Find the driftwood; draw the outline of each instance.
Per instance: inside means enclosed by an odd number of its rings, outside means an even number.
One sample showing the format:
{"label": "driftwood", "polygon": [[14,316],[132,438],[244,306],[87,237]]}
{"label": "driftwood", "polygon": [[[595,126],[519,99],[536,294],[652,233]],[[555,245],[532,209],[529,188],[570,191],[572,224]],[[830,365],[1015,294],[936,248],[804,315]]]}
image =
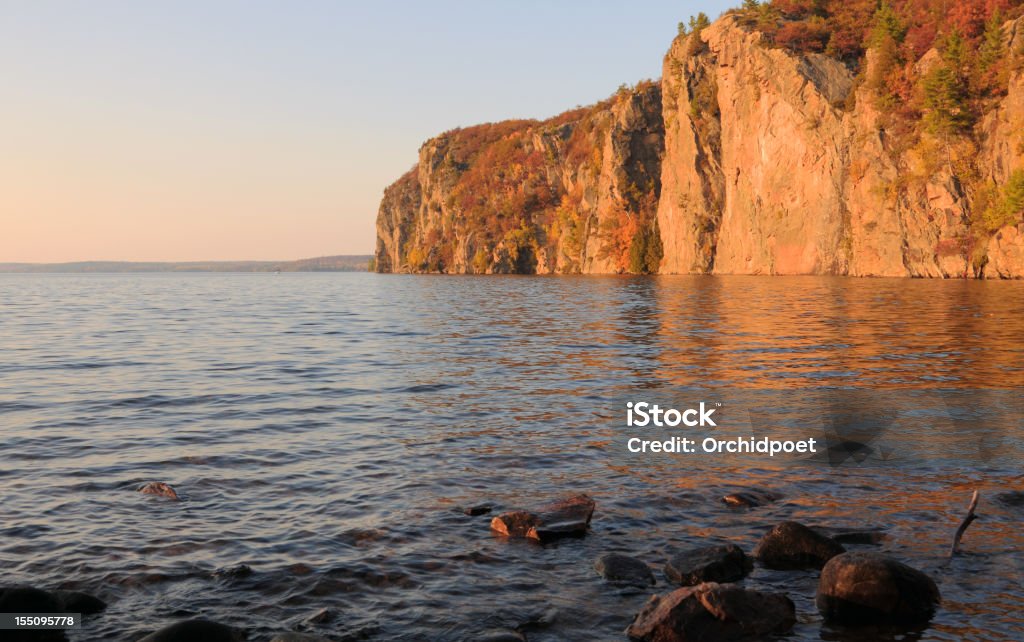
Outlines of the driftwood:
{"label": "driftwood", "polygon": [[979,498],[979,492],[975,490],[966,515],[956,530],[950,552],[950,557],[959,552],[961,539],[964,533],[969,526],[977,517],[975,513]]}

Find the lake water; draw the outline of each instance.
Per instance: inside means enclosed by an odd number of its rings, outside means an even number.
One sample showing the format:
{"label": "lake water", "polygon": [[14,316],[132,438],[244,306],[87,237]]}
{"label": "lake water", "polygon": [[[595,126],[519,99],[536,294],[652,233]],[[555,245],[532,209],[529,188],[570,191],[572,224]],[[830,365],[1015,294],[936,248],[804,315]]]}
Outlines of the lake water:
{"label": "lake water", "polygon": [[[469,640],[489,630],[518,628],[531,640],[617,640],[650,593],[669,590],[659,570],[676,547],[712,540],[734,541],[750,552],[765,529],[787,518],[822,526],[885,528],[881,546],[851,546],[851,550],[881,550],[933,575],[945,599],[930,626],[918,632],[856,632],[823,625],[813,603],[817,572],[755,569],[746,586],[789,593],[799,618],[791,640],[1024,639],[1024,509],[997,501],[998,492],[1024,489],[1024,432],[1018,398],[1024,383],[1024,282],[734,277],[446,277],[355,274],[0,275],[0,558],[4,583],[86,589],[111,603],[71,640],[132,640],[178,618],[199,615],[247,628],[257,642],[286,629],[316,631],[339,639]],[[862,461],[641,458],[624,455],[623,402],[645,396],[687,403],[714,399],[739,408],[757,429],[828,424],[827,409],[891,405],[900,417],[876,442],[889,444]],[[589,535],[544,547],[491,535],[488,516],[467,517],[457,507],[490,502],[498,512],[575,492],[588,492],[598,503]],[[628,552],[655,566],[660,585],[649,591],[612,588],[593,571],[594,558],[608,551]],[[966,532],[963,555],[947,560],[951,538],[974,488],[981,491],[980,519]],[[729,508],[720,497],[747,486],[782,493],[777,503],[754,509]],[[167,481],[184,500],[177,503],[135,492],[146,481]],[[329,623],[305,624],[322,607],[335,614]],[[241,563],[253,568],[249,576],[225,571]]]}

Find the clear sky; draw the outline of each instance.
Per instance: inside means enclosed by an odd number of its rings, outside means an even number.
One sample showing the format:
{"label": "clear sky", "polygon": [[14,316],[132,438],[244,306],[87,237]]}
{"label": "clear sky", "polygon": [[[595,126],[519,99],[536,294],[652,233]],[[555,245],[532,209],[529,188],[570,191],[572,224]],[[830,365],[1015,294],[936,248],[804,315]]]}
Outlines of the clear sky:
{"label": "clear sky", "polygon": [[540,0],[399,2],[243,1],[0,1],[0,261],[291,259],[333,254],[369,254],[374,248],[374,220],[382,189],[415,163],[421,141],[452,127],[515,117],[544,117],[609,96],[621,84],[660,76],[662,58],[680,21],[702,9],[713,18],[734,2]]}

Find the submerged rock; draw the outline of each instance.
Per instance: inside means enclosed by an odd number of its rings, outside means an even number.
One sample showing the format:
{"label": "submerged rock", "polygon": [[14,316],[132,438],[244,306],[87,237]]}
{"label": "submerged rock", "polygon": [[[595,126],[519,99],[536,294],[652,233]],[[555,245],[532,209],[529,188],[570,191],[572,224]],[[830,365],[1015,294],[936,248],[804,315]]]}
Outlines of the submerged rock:
{"label": "submerged rock", "polygon": [[193,619],[179,622],[165,627],[143,638],[138,642],[244,642],[247,638],[245,632],[230,626],[202,619]]}
{"label": "submerged rock", "polygon": [[898,622],[923,622],[930,619],[941,599],[939,591],[933,580],[924,573],[890,558],[875,553],[858,552],[841,554],[831,559],[823,568],[819,581],[816,598],[817,607],[826,620],[849,624],[874,624]]}
{"label": "submerged rock", "polygon": [[477,642],[526,642],[526,637],[521,633],[517,631],[509,629],[494,630],[486,631],[473,638]]}
{"label": "submerged rock", "polygon": [[478,504],[480,505],[469,506],[461,508],[461,512],[469,516],[478,516],[488,514],[492,511],[492,506],[488,504]]}
{"label": "submerged rock", "polygon": [[793,602],[783,594],[759,592],[732,585],[722,585],[715,583],[704,583],[696,586],[680,588],[668,594],[651,598],[626,630],[626,635],[632,640],[647,642],[687,642],[763,640],[769,635],[786,633],[795,624],[795,608]]}
{"label": "submerged rock", "polygon": [[822,568],[830,559],[845,552],[845,548],[836,541],[797,522],[788,521],[775,526],[760,541],[754,551],[754,555],[766,568],[781,569]]}
{"label": "submerged rock", "polygon": [[707,582],[734,582],[746,576],[752,568],[752,562],[740,548],[733,544],[706,546],[677,552],[664,567],[665,576],[672,583],[684,586],[691,586]]}
{"label": "submerged rock", "polygon": [[238,564],[233,566],[216,569],[212,574],[213,578],[232,579],[239,579],[248,577],[252,575],[254,571],[248,564]]}
{"label": "submerged rock", "polygon": [[995,494],[995,499],[999,502],[1007,506],[1016,507],[1024,507],[1024,491],[1006,491]]}
{"label": "submerged rock", "polygon": [[578,495],[567,499],[542,506],[532,511],[515,511],[504,513],[493,518],[490,525],[493,530],[504,536],[529,538],[544,542],[564,537],[574,536],[578,537],[586,534],[596,503],[588,495]]}
{"label": "submerged rock", "polygon": [[878,545],[889,537],[883,529],[847,529],[825,528],[815,528],[813,529],[841,544]]}
{"label": "submerged rock", "polygon": [[729,506],[742,507],[758,507],[781,499],[781,495],[775,492],[758,489],[747,489],[749,490],[740,491],[727,494],[721,500]]}
{"label": "submerged rock", "polygon": [[160,496],[177,501],[179,497],[175,490],[168,484],[161,482],[150,482],[139,488],[139,493],[150,495]]}
{"label": "submerged rock", "polygon": [[642,561],[636,558],[616,553],[609,553],[601,556],[596,560],[594,566],[596,571],[610,583],[618,585],[644,587],[654,585],[656,581],[650,568]]}

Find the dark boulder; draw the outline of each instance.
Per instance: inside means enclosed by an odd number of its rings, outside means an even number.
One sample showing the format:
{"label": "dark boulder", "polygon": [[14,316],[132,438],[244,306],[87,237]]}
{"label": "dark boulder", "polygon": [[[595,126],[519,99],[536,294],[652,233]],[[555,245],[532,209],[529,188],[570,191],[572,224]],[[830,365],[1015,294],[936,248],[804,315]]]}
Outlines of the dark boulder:
{"label": "dark boulder", "polygon": [[479,516],[489,514],[492,510],[492,506],[488,504],[478,504],[480,505],[467,506],[460,509],[462,513],[468,516]]}
{"label": "dark boulder", "polygon": [[761,489],[748,489],[727,494],[721,500],[729,506],[738,507],[758,507],[781,499],[781,495],[774,492]]}
{"label": "dark boulder", "polygon": [[822,570],[816,596],[816,605],[827,621],[851,624],[915,623],[929,621],[941,599],[939,591],[933,580],[924,573],[890,558],[874,553],[857,552],[841,554],[831,559]]}
{"label": "dark boulder", "polygon": [[490,527],[499,534],[510,537],[523,537],[545,542],[564,537],[578,537],[586,534],[596,504],[593,499],[585,495],[578,495],[565,500],[554,502],[529,511],[515,511],[504,513],[493,518]]}
{"label": "dark boulder", "polygon": [[243,642],[247,639],[245,632],[230,626],[202,619],[193,619],[179,622],[165,627],[143,638],[139,642]]}
{"label": "dark boulder", "polygon": [[787,569],[822,568],[828,560],[845,552],[845,548],[834,540],[799,523],[788,521],[773,527],[760,541],[754,551],[754,555],[763,566],[774,569]]}
{"label": "dark boulder", "polygon": [[[27,587],[13,587],[0,589],[0,613],[64,613],[61,603],[52,593],[38,589]],[[62,642],[67,639],[63,630],[26,630],[16,631],[12,630],[0,631],[0,637],[6,642]]]}
{"label": "dark boulder", "polygon": [[754,591],[731,585],[706,583],[691,587],[684,587],[662,596],[652,596],[625,632],[630,639],[646,642],[695,642],[764,640],[768,636],[788,632],[795,624],[795,608],[793,602],[783,594]]}
{"label": "dark boulder", "polygon": [[656,581],[650,568],[643,561],[626,555],[615,553],[609,553],[601,556],[596,560],[594,566],[596,571],[610,583],[617,585],[646,587],[654,585]]}
{"label": "dark boulder", "polygon": [[1006,491],[995,494],[995,499],[1000,503],[1006,506],[1018,508],[1020,507],[1024,507],[1024,491]]}
{"label": "dark boulder", "polygon": [[733,582],[741,579],[749,573],[752,567],[752,562],[739,547],[733,544],[723,544],[689,549],[676,553],[664,567],[665,576],[671,583],[684,586],[691,586],[706,582]]}
{"label": "dark boulder", "polygon": [[84,615],[90,615],[98,613],[104,610],[107,606],[106,602],[92,595],[83,592],[70,590],[56,590],[51,593],[60,603],[64,612],[71,613],[78,613]]}

